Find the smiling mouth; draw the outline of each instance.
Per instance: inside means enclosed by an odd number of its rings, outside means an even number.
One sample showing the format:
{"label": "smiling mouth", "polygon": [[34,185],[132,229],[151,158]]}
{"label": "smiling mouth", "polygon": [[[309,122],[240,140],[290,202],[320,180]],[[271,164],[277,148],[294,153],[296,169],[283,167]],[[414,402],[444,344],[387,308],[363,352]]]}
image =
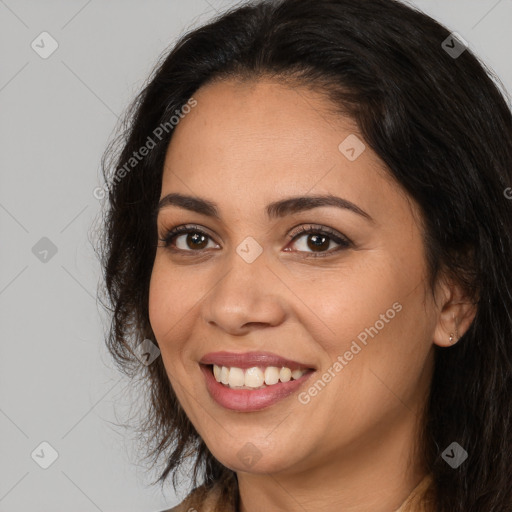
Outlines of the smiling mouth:
{"label": "smiling mouth", "polygon": [[279,367],[275,366],[256,366],[244,369],[237,367],[229,367],[213,364],[205,365],[212,374],[217,382],[230,389],[239,390],[257,390],[300,379],[305,375],[315,371],[312,369],[293,369],[283,366]]}

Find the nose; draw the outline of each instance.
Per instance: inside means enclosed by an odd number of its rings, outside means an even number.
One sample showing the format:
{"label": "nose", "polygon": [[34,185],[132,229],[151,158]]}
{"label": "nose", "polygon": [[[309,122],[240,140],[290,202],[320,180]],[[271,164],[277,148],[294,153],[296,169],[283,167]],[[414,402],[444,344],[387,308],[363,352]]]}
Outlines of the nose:
{"label": "nose", "polygon": [[267,327],[274,327],[280,325],[286,318],[285,296],[286,288],[276,275],[268,266],[264,253],[250,264],[233,251],[233,255],[229,258],[229,262],[223,269],[221,276],[203,302],[202,309],[203,320],[210,326],[222,330],[231,335],[237,336],[246,334],[252,330]]}

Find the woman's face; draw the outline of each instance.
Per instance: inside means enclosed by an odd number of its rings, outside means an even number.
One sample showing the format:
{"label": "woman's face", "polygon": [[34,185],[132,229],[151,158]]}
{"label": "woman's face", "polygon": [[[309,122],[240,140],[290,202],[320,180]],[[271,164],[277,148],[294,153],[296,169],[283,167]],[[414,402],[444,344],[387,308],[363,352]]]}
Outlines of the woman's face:
{"label": "woman's face", "polygon": [[[158,237],[163,240],[172,227],[189,226],[190,233],[178,233],[166,248],[159,242],[151,280],[149,302],[151,322],[171,384],[184,410],[215,457],[234,471],[265,473],[306,470],[316,464],[340,464],[352,461],[351,469],[380,449],[400,451],[413,439],[420,409],[429,387],[433,357],[432,342],[439,315],[428,288],[422,236],[414,204],[388,176],[381,161],[369,147],[364,147],[352,121],[329,114],[330,103],[309,89],[291,89],[272,81],[244,83],[225,81],[203,87],[194,96],[198,104],[177,124],[165,160],[161,199],[173,193],[193,198],[185,201],[167,200],[158,214]],[[320,196],[334,199],[331,204],[311,201]],[[212,364],[218,362],[217,376],[229,385],[215,380]]]}

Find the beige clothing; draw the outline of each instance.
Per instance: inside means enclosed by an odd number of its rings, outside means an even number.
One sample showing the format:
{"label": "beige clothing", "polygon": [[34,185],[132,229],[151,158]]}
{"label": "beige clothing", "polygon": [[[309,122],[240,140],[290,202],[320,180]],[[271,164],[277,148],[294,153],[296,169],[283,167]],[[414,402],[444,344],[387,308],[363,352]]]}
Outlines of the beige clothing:
{"label": "beige clothing", "polygon": [[[225,500],[220,500],[220,491],[219,487],[213,487],[209,492],[205,492],[203,487],[199,487],[193,491],[184,501],[175,507],[161,512],[237,512],[232,498]],[[395,512],[434,512],[435,508],[432,496],[432,475],[427,475],[416,487],[402,504]]]}

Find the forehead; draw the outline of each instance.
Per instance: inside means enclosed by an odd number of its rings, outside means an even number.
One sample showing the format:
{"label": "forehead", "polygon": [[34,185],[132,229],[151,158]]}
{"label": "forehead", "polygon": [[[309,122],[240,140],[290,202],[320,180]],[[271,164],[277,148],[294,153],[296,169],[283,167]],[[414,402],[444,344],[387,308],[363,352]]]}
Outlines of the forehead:
{"label": "forehead", "polygon": [[226,80],[213,83],[199,89],[194,95],[197,105],[177,124],[167,151],[163,174],[162,195],[174,191],[214,198],[228,197],[232,204],[250,202],[267,203],[284,196],[312,193],[325,193],[342,194],[352,201],[370,202],[371,189],[379,189],[382,196],[385,181],[390,188],[389,177],[377,155],[367,147],[355,160],[350,160],[340,149],[346,139],[364,144],[353,120],[336,114],[334,106],[322,95],[307,88],[289,87],[271,80],[245,81]]}

